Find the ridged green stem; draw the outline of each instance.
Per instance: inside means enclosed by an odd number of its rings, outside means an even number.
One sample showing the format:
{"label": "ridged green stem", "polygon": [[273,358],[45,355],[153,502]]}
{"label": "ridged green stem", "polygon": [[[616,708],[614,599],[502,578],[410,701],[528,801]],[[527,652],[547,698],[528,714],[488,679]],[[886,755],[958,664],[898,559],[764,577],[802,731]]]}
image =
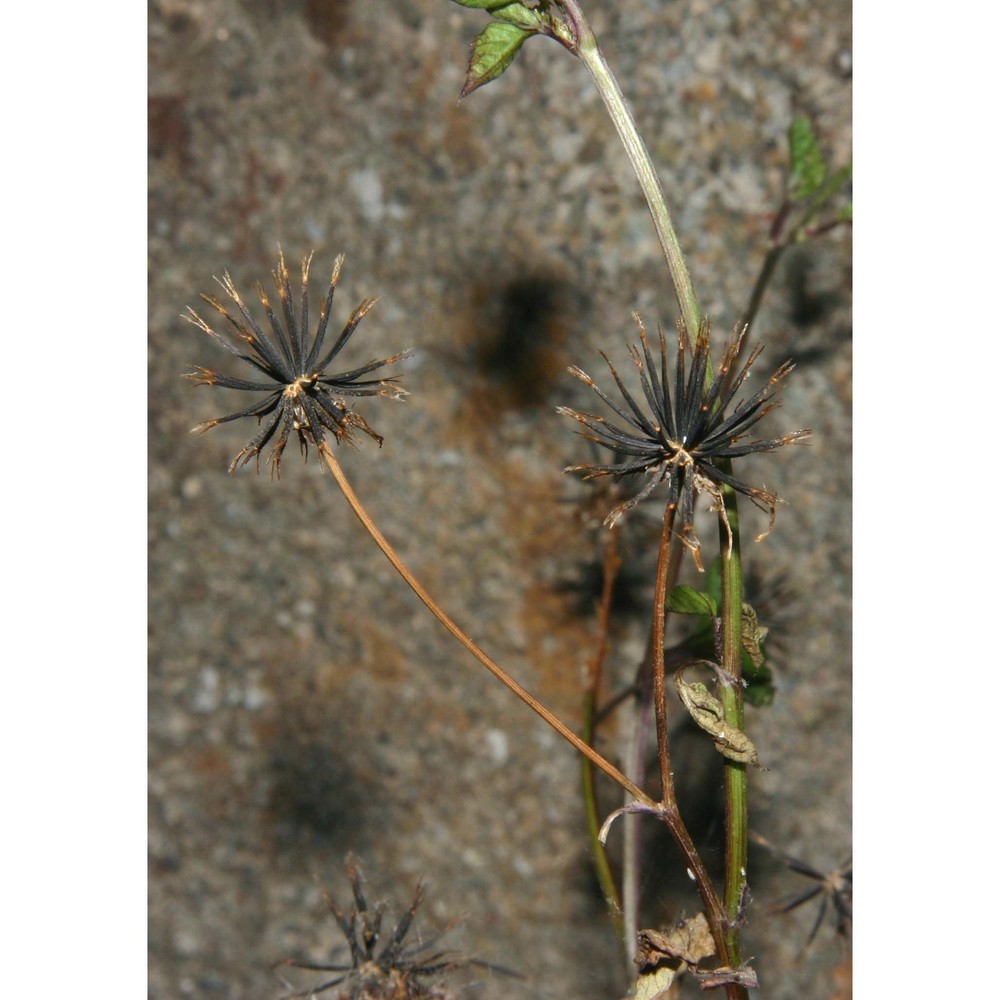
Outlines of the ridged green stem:
{"label": "ridged green stem", "polygon": [[[744,708],[741,678],[742,668],[742,615],[743,597],[738,510],[735,491],[724,486],[724,509],[720,514],[720,539],[722,576],[722,669],[733,683],[721,683],[718,687],[726,724],[743,732],[744,726]],[[741,909],[746,878],[748,831],[748,799],[747,766],[725,758],[724,781],[726,813],[726,842],[723,902],[727,918],[726,936],[732,963],[736,966],[742,963],[739,922],[743,916]],[[731,465],[728,461],[723,470],[731,475]]]}

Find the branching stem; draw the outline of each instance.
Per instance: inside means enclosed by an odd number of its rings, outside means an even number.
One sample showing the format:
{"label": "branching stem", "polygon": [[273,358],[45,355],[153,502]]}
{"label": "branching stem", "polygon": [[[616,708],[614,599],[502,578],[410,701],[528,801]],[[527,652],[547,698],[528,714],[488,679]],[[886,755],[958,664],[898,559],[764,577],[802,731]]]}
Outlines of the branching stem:
{"label": "branching stem", "polygon": [[[671,771],[666,720],[664,641],[669,554],[675,510],[671,508],[666,511],[660,543],[652,627],[651,656],[659,765],[662,789],[661,815],[685,856],[700,892],[721,963],[734,967],[740,963],[739,920],[747,853],[746,766],[726,762],[725,779],[727,820],[725,912],[678,813]],[[587,66],[617,130],[643,192],[671,275],[683,322],[691,333],[700,330],[701,312],[655,168],[652,163],[621,90],[598,45],[597,40],[577,0],[555,0],[564,14],[570,37],[558,36]],[[743,728],[743,703],[739,680],[741,664],[742,585],[735,492],[727,488],[720,529],[723,565],[724,668],[736,682],[721,693],[728,723]],[[768,260],[748,312],[752,320],[776,260],[776,254]],[[746,988],[730,983],[726,988],[728,1000],[746,1000]]]}

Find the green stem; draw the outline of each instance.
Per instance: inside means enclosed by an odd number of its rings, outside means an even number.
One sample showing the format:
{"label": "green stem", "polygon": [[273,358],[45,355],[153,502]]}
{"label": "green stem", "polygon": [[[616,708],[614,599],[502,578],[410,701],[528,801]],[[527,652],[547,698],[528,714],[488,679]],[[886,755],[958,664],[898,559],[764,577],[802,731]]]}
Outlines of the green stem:
{"label": "green stem", "polygon": [[[588,686],[584,700],[582,738],[589,746],[594,747],[597,719],[597,709],[604,663],[607,651],[611,604],[618,570],[621,562],[617,546],[618,532],[612,528],[607,535],[603,564],[603,584],[599,615],[599,640],[590,665]],[[599,836],[601,824],[594,780],[595,776],[593,764],[587,758],[581,758],[581,772],[584,806],[593,861],[599,884],[620,941],[627,947],[621,901],[604,845]]]}
{"label": "green stem", "polygon": [[[742,666],[742,618],[743,592],[738,511],[735,491],[724,486],[724,509],[720,514],[720,545],[722,553],[722,669],[731,682],[720,684],[720,695],[726,724],[744,731],[744,710],[741,678]],[[747,765],[725,759],[724,786],[726,810],[726,846],[723,900],[727,918],[726,937],[732,963],[739,966],[741,959],[739,922],[742,918],[741,906],[746,882],[748,819]],[[728,461],[722,471],[732,474]]]}
{"label": "green stem", "polygon": [[566,15],[573,34],[572,49],[589,70],[615,126],[638,180],[649,209],[672,278],[679,307],[686,327],[692,336],[697,335],[701,320],[701,312],[656,171],[617,81],[602,53],[590,25],[576,0],[558,0]]}
{"label": "green stem", "polygon": [[[617,888],[604,845],[600,840],[599,834],[601,825],[594,781],[594,766],[588,759],[581,757],[581,765],[584,806],[590,845],[596,876],[619,940],[624,943],[624,929],[623,912]],[[584,721],[582,736],[585,742],[592,745],[594,737],[594,723],[596,712],[596,699],[593,691],[587,691],[584,704]]]}

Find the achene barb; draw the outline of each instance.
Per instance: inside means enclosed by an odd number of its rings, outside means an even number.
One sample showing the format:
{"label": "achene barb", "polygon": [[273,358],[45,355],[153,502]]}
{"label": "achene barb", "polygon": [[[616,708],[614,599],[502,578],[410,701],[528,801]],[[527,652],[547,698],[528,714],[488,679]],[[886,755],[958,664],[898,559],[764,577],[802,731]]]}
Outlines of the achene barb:
{"label": "achene barb", "polygon": [[813,885],[789,896],[767,907],[769,913],[788,913],[819,897],[820,905],[805,946],[809,947],[814,941],[828,909],[828,905],[832,903],[837,934],[850,942],[852,934],[853,910],[853,861],[849,857],[832,871],[825,872],[778,849],[762,836],[751,832],[751,840],[770,852],[782,865],[812,881]]}
{"label": "achene barb", "polygon": [[516,973],[445,950],[436,950],[436,944],[444,934],[438,934],[422,942],[406,944],[416,913],[424,898],[424,882],[418,885],[412,902],[390,933],[381,934],[385,908],[382,903],[370,908],[365,896],[363,876],[355,860],[349,859],[347,871],[355,903],[346,914],[324,890],[323,896],[346,941],[348,953],[340,963],[324,963],[292,959],[282,962],[278,967],[291,967],[309,971],[335,973],[332,977],[306,989],[284,994],[282,1000],[304,1000],[338,988],[330,1000],[453,1000],[454,994],[434,985],[435,979],[470,966],[478,966],[519,978]]}
{"label": "achene barb", "polygon": [[198,385],[212,385],[264,395],[262,399],[241,411],[201,423],[192,430],[198,434],[220,424],[246,417],[256,417],[261,427],[256,436],[234,457],[229,468],[230,472],[256,458],[258,471],[261,451],[270,443],[272,474],[279,474],[281,457],[292,432],[296,433],[304,457],[310,444],[318,447],[329,430],[336,441],[351,441],[356,428],[382,444],[382,439],[358,413],[348,407],[343,396],[384,396],[400,400],[407,393],[397,385],[398,378],[364,378],[408,355],[404,352],[341,373],[327,375],[325,371],[344,347],[377,300],[366,299],[356,308],[330,348],[323,354],[333,296],[345,256],[337,257],[315,336],[308,340],[308,283],[312,253],[302,261],[301,302],[298,317],[293,303],[288,270],[279,249],[278,268],[272,274],[281,304],[281,320],[275,313],[261,284],[256,288],[272,334],[266,334],[243,301],[228,271],[218,282],[239,311],[237,316],[213,296],[201,295],[236,331],[229,334],[247,346],[239,346],[214,329],[191,308],[185,317],[263,377],[263,381],[251,381],[199,367],[184,376]]}
{"label": "achene barb", "polygon": [[582,436],[612,451],[614,460],[608,464],[587,464],[568,467],[565,472],[583,472],[585,480],[608,475],[617,480],[644,472],[649,478],[636,495],[612,509],[605,522],[610,527],[626,512],[645,500],[657,485],[668,483],[667,507],[677,510],[677,533],[699,563],[699,542],[693,528],[695,497],[706,492],[721,510],[723,485],[735,489],[770,514],[770,531],[780,499],[768,490],[750,485],[720,468],[719,462],[773,449],[807,438],[811,431],[799,430],[775,438],[746,440],[750,431],[763,416],[780,405],[776,395],[779,385],[794,367],[790,360],[782,364],[763,387],[747,400],[733,402],[762,350],[758,345],[734,378],[728,378],[740,351],[746,329],[736,331],[727,345],[715,374],[706,387],[711,331],[703,321],[693,348],[683,323],[678,324],[677,357],[672,374],[669,370],[665,336],[659,331],[659,363],[655,365],[646,330],[636,314],[642,348],[630,345],[630,354],[638,371],[646,409],[632,396],[606,354],[602,353],[624,403],[615,402],[582,370],[574,365],[568,371],[590,388],[626,425],[616,426],[600,416],[560,406],[558,413],[574,418],[586,428]]}

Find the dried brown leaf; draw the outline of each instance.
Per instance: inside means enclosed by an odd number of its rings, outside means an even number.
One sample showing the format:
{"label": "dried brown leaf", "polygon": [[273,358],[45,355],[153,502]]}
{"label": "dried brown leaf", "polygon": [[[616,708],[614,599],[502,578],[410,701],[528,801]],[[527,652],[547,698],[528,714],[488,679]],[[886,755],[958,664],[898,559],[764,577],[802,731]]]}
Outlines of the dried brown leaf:
{"label": "dried brown leaf", "polygon": [[665,932],[649,929],[638,932],[638,944],[635,962],[643,972],[665,964],[677,967],[683,962],[694,966],[703,959],[715,954],[715,947],[707,920],[702,912]]}
{"label": "dried brown leaf", "polygon": [[689,683],[683,679],[682,672],[675,673],[675,682],[680,698],[697,725],[711,735],[716,749],[726,757],[740,763],[747,763],[761,768],[756,749],[747,735],[735,727],[725,723],[723,704],[712,695],[704,683],[700,682]]}

